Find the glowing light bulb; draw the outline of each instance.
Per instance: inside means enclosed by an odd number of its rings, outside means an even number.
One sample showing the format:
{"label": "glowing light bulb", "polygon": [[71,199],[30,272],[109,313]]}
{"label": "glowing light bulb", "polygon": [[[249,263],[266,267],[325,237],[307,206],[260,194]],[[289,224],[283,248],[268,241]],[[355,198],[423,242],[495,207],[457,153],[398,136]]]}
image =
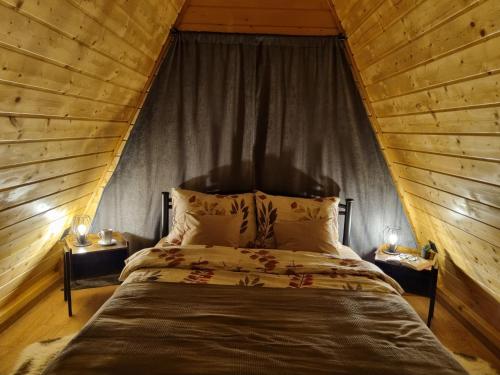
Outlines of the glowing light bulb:
{"label": "glowing light bulb", "polygon": [[82,236],[86,234],[87,230],[87,226],[83,224],[79,224],[77,227],[77,231],[80,236]]}
{"label": "glowing light bulb", "polygon": [[394,245],[393,246],[397,243],[398,237],[396,233],[391,233],[389,236],[389,241],[390,245]]}

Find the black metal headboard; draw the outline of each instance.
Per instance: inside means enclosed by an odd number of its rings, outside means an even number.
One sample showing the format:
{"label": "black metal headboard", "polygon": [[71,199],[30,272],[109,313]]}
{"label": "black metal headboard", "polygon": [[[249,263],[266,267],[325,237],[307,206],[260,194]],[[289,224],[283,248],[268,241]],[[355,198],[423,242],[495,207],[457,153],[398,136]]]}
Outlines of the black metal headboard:
{"label": "black metal headboard", "polygon": [[[343,229],[342,244],[349,247],[350,241],[351,218],[352,212],[352,207],[353,199],[347,198],[344,203],[339,203],[339,216],[344,214],[344,225]],[[160,238],[161,238],[167,235],[169,231],[169,225],[170,211],[172,208],[172,199],[169,192],[162,192],[161,222],[160,231]],[[304,195],[299,197],[304,198]]]}

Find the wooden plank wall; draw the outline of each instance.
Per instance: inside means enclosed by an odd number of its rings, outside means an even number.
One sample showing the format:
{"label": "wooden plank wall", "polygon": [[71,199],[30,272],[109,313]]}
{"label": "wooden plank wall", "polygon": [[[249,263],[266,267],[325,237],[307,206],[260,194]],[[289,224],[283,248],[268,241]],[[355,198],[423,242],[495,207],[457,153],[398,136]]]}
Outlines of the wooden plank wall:
{"label": "wooden plank wall", "polygon": [[336,20],[331,15],[328,0],[199,0],[188,0],[178,22],[178,30],[238,33],[273,34],[300,35],[338,35],[339,29]]}
{"label": "wooden plank wall", "polygon": [[498,344],[500,315],[500,266],[499,261],[500,229],[500,3],[496,0],[362,0],[352,1],[332,0],[333,8],[347,36],[347,43],[371,120],[420,244],[430,239],[436,241],[442,252],[440,261],[441,269],[440,295],[483,333]]}
{"label": "wooden plank wall", "polygon": [[115,156],[129,131],[170,30],[183,4],[183,0],[153,0],[132,2],[124,0],[23,0],[0,0],[0,308],[0,325],[51,283],[59,278],[55,270],[60,258],[60,249],[53,246],[75,214],[84,212],[92,201],[98,201],[101,186]]}

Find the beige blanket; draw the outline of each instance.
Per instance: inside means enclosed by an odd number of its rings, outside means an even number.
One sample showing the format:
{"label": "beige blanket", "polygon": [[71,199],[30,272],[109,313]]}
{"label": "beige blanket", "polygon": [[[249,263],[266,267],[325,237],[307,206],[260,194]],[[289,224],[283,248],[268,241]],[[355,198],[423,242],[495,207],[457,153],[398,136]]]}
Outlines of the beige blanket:
{"label": "beige blanket", "polygon": [[320,254],[240,249],[189,247],[185,248],[146,249],[131,257],[122,275],[126,281],[52,364],[44,374],[219,374],[423,374],[466,374],[460,366],[443,347],[399,294],[399,286],[374,266],[362,261],[347,261]]}

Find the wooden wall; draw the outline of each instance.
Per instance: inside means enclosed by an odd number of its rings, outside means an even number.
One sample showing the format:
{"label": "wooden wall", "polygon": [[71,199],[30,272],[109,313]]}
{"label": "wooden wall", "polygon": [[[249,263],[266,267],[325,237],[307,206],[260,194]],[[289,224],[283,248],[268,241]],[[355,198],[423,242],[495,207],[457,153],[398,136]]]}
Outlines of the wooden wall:
{"label": "wooden wall", "polygon": [[188,31],[197,31],[267,34],[305,35],[337,35],[339,31],[336,18],[333,17],[327,0],[193,0],[187,0],[178,22],[178,29]]}
{"label": "wooden wall", "polygon": [[420,244],[432,238],[441,250],[441,275],[440,294],[445,301],[456,308],[474,325],[498,344],[500,315],[500,266],[499,262],[500,230],[500,3],[496,0],[402,0],[361,0],[353,1],[331,0],[347,36],[352,60],[374,128]]}
{"label": "wooden wall", "polygon": [[102,186],[120,148],[130,129],[170,30],[183,4],[183,0],[150,0],[146,1],[106,0],[0,0],[0,324],[59,277],[55,271],[62,250],[53,246],[75,214],[93,210]]}

